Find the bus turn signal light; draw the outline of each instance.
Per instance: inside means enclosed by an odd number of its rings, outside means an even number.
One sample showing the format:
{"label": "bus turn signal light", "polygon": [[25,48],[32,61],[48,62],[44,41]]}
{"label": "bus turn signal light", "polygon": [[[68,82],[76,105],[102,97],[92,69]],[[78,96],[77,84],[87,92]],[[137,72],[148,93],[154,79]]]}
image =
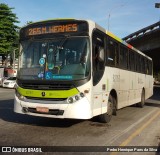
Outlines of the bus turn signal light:
{"label": "bus turn signal light", "polygon": [[85,95],[86,94],[90,92],[89,91],[91,90],[88,89],[84,90]]}

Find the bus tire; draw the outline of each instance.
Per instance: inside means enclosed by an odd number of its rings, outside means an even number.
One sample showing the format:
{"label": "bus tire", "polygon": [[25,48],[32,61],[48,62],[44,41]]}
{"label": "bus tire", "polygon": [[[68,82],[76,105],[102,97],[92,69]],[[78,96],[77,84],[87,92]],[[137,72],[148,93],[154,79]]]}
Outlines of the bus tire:
{"label": "bus tire", "polygon": [[112,96],[110,94],[109,97],[107,107],[107,112],[103,114],[99,115],[99,121],[103,123],[109,123],[111,120],[114,108],[114,100]]}
{"label": "bus tire", "polygon": [[113,97],[112,96],[113,102],[113,111],[112,115],[117,116],[117,102],[115,98]]}
{"label": "bus tire", "polygon": [[138,103],[137,104],[138,107],[143,108],[145,103],[145,92],[143,88],[142,90],[141,97],[141,101]]}

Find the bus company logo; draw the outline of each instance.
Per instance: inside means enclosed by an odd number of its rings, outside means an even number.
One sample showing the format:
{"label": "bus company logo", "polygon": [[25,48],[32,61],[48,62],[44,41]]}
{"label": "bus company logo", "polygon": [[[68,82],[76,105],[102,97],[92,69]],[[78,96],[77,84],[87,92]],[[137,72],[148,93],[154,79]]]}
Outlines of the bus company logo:
{"label": "bus company logo", "polygon": [[46,94],[45,93],[45,92],[42,92],[41,94],[44,98]]}
{"label": "bus company logo", "polygon": [[11,149],[11,147],[2,147],[2,152],[12,152]]}

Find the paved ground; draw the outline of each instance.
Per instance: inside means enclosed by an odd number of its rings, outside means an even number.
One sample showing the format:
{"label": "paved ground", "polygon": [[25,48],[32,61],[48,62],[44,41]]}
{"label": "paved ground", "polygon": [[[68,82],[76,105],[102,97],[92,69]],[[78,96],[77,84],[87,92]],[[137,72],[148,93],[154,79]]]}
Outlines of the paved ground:
{"label": "paved ground", "polygon": [[[78,149],[82,150],[87,148],[84,147],[78,148],[72,146],[96,146],[89,149],[98,149],[97,145],[98,146],[105,146],[106,148],[109,146],[122,146],[126,147],[131,146],[152,146],[157,146],[160,142],[160,87],[155,87],[153,97],[146,101],[146,106],[143,108],[138,108],[134,106],[124,108],[118,111],[118,115],[113,117],[111,123],[107,124],[98,123],[96,119],[86,120],[76,120],[43,118],[17,114],[13,112],[13,105],[14,89],[6,89],[0,88],[0,146],[71,146],[72,149]],[[98,152],[92,153],[90,152],[86,153],[75,153],[78,154],[108,154],[110,153],[96,153]],[[157,152],[152,152],[146,153],[142,152],[141,154],[155,155]],[[139,154],[139,152],[133,152],[129,154]],[[58,153],[53,154],[72,154],[70,153]],[[117,153],[119,154],[127,154],[129,153]],[[117,154],[116,152],[110,154]]]}

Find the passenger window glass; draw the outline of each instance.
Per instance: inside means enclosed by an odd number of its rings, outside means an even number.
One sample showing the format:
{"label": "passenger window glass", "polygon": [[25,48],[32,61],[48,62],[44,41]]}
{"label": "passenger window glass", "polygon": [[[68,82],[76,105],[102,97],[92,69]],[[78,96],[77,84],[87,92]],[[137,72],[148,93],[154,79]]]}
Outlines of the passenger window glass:
{"label": "passenger window glass", "polygon": [[120,66],[125,69],[127,69],[128,65],[128,52],[127,48],[126,48],[122,46],[120,48]]}
{"label": "passenger window glass", "polygon": [[105,57],[104,42],[104,36],[102,32],[95,30],[93,33],[93,45],[92,49],[93,49],[92,55],[93,69],[93,85],[95,85],[99,82],[103,75],[105,66],[105,61],[104,63]]}
{"label": "passenger window glass", "polygon": [[119,62],[119,55],[118,48],[118,44],[115,42],[110,38],[109,38],[107,42],[107,58],[106,62],[107,60],[107,65],[110,66],[118,66]]}

